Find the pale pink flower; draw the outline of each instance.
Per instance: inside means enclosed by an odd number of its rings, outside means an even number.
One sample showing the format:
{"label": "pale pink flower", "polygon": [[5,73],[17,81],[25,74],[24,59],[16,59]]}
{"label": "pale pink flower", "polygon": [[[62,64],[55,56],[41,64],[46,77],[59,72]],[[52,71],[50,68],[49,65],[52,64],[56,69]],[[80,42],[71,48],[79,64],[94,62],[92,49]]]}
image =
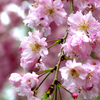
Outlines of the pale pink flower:
{"label": "pale pink flower", "polygon": [[64,16],[66,19],[66,15],[67,15],[64,9],[63,8],[63,2],[62,4],[61,0],[57,0],[53,1],[54,0],[47,0],[49,1],[45,0],[39,0],[35,2],[30,9],[30,12],[26,19],[24,21],[25,24],[29,24],[27,25],[31,28],[36,28],[34,29],[38,30],[43,33],[46,33],[46,36],[50,34],[51,32],[51,28],[49,27],[50,23],[54,21],[57,25],[63,24],[62,23]]}
{"label": "pale pink flower", "polygon": [[29,32],[29,36],[28,37],[24,37],[21,39],[21,43],[20,47],[19,47],[22,52],[21,57],[21,65],[24,69],[28,70],[32,70],[35,66],[35,65],[39,59],[41,55],[41,58],[44,58],[48,53],[48,51],[46,47],[44,46],[47,46],[47,43],[45,42],[46,38],[43,38],[41,39],[37,36],[32,35],[32,34],[33,33]]}
{"label": "pale pink flower", "polygon": [[34,72],[33,71],[31,75],[31,73],[27,73],[23,75],[23,77],[21,81],[21,86],[23,86],[25,88],[34,88],[38,83],[38,75]]}
{"label": "pale pink flower", "polygon": [[21,85],[21,81],[23,76],[17,73],[12,73],[9,78],[10,83],[14,86],[17,87]]}
{"label": "pale pink flower", "polygon": [[85,62],[89,57],[90,59],[91,50],[92,52],[92,47],[89,41],[89,38],[82,35],[78,36],[80,35],[72,35],[74,36],[69,36],[67,40],[66,39],[66,43],[62,44],[62,46],[64,49],[64,53],[66,56],[71,58],[72,59],[76,59],[76,61],[84,61]]}
{"label": "pale pink flower", "polygon": [[66,19],[66,15],[67,15],[64,9],[63,8],[63,2],[62,4],[61,0],[57,0],[53,1],[54,0],[47,0],[49,1],[45,0],[42,0],[41,3],[44,7],[44,11],[45,9],[44,13],[47,15],[50,22],[54,21],[57,25],[58,25],[62,24],[62,20],[65,16]]}
{"label": "pale pink flower", "polygon": [[93,98],[94,97],[95,99],[98,95],[98,91],[99,93],[98,88],[98,84],[95,84],[89,87],[84,86],[80,87],[78,87],[74,84],[72,83],[69,88],[68,86],[67,89],[73,93],[74,92],[78,94],[78,99],[82,100],[80,99],[85,100],[83,99],[88,100],[89,100]]}
{"label": "pale pink flower", "polygon": [[83,64],[83,66],[87,71],[87,75],[84,86],[86,87],[90,87],[95,84],[98,84],[99,82],[99,76],[98,69],[99,69],[97,65],[92,65],[87,62],[86,64]]}
{"label": "pale pink flower", "polygon": [[100,71],[97,65],[92,65],[87,62],[87,63],[82,65],[85,70],[86,68],[87,73],[86,78],[84,80],[84,84],[82,86],[78,87],[76,87],[78,86],[74,84],[76,83],[72,83],[69,88],[68,86],[67,88],[72,92],[74,92],[79,93],[77,94],[83,97],[80,97],[88,100],[93,98],[91,97],[95,97],[95,99],[98,95],[99,89],[98,91],[99,79],[99,75]]}
{"label": "pale pink flower", "polygon": [[[34,90],[33,92],[34,89],[37,85],[39,81],[38,79],[38,75],[34,72],[30,73],[28,73],[21,75],[16,73],[12,73],[9,79],[9,80],[14,87],[16,91],[17,91],[19,95],[23,96],[27,96],[28,100],[36,100],[36,97],[32,96],[34,95]],[[31,99],[32,98],[34,99]]]}
{"label": "pale pink flower", "polygon": [[98,95],[99,89],[98,91],[99,77],[99,70],[98,72],[99,69],[97,65],[92,65],[87,62],[86,64],[83,64],[83,67],[86,68],[87,72],[87,76],[85,80],[85,83],[82,87],[82,92],[84,99],[92,99],[92,97],[95,97],[95,99]]}
{"label": "pale pink flower", "polygon": [[35,29],[40,31],[41,33],[45,33],[45,36],[49,35],[50,33],[51,35],[51,28],[49,26],[49,22],[48,18],[44,13],[44,7],[42,5],[40,6],[36,9],[34,11],[34,6],[33,9],[32,8],[30,13],[24,21],[25,24],[28,24],[28,27],[32,28],[36,28]]}
{"label": "pale pink flower", "polygon": [[89,14],[83,15],[80,10],[78,13],[78,10],[75,14],[71,14],[68,18],[68,24],[70,25],[69,30],[69,34],[72,34],[70,35],[75,34],[80,34],[85,35],[90,38],[92,37],[92,41],[93,39],[93,35],[95,39],[95,35],[96,35],[98,30],[100,26],[100,23],[97,21],[96,20],[92,15],[92,13],[91,12],[87,13]]}
{"label": "pale pink flower", "polygon": [[82,66],[82,63],[77,63],[74,58],[73,62],[70,60],[69,59],[66,63],[66,66],[61,68],[60,67],[61,76],[64,81],[64,85],[69,86],[70,86],[73,81],[77,86],[78,87],[82,86],[85,82],[86,81],[84,81],[87,75],[86,69]]}

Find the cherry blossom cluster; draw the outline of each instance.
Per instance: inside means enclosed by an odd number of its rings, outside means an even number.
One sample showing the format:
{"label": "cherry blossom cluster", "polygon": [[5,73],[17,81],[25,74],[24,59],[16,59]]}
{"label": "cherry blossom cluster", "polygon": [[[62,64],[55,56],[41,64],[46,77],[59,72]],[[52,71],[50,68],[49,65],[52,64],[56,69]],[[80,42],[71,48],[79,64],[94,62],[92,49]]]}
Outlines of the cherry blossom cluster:
{"label": "cherry blossom cluster", "polygon": [[74,58],[74,61],[69,60],[69,61],[66,62],[66,66],[61,68],[61,70],[60,68],[62,78],[64,81],[63,85],[72,92],[75,92],[80,95],[83,96],[84,99],[92,99],[92,97],[95,97],[95,99],[98,95],[99,89],[100,77],[99,79],[100,75],[100,70],[98,66],[99,65],[94,65],[88,62],[84,64],[80,63],[81,62],[76,62]]}
{"label": "cherry blossom cluster", "polygon": [[62,20],[65,16],[66,19],[66,15],[67,15],[64,9],[63,8],[63,2],[62,4],[61,0],[47,0],[49,1],[45,0],[35,0],[35,2],[30,9],[30,12],[26,19],[25,21],[24,19],[24,22],[26,25],[27,23],[30,28],[34,28],[38,30],[43,33],[44,33],[45,36],[49,35],[50,33],[51,35],[51,29],[49,25],[50,25],[50,23],[54,21],[58,26],[61,24],[62,24]]}
{"label": "cherry blossom cluster", "polygon": [[12,73],[9,79],[10,80],[12,84],[15,88],[17,91],[19,95],[26,96],[28,97],[28,100],[34,100],[32,99],[41,100],[39,99],[38,99],[33,96],[34,94],[35,93],[31,90],[35,88],[35,87],[38,83],[38,75],[34,73],[36,72],[34,72],[32,73],[27,73],[23,75],[16,73]]}
{"label": "cherry blossom cluster", "polygon": [[76,14],[71,14],[68,18],[68,24],[70,25],[69,30],[69,35],[67,40],[65,44],[62,45],[62,46],[64,49],[65,55],[66,55],[71,58],[74,59],[74,57],[77,61],[81,61],[85,62],[87,59],[91,58],[91,52],[93,52],[97,53],[96,48],[98,47],[99,43],[99,35],[100,23],[97,21],[96,20],[92,15],[92,14],[90,11],[88,14],[84,15],[80,12],[82,11],[77,11]]}
{"label": "cherry blossom cluster", "polygon": [[29,32],[29,36],[27,37],[25,37],[21,38],[21,45],[19,46],[19,50],[22,51],[21,58],[21,62],[20,64],[25,70],[32,71],[34,72],[30,73],[27,73],[23,75],[16,73],[12,73],[9,79],[9,80],[15,88],[17,90],[18,94],[23,96],[27,96],[28,100],[41,100],[37,98],[33,95],[35,95],[34,91],[33,91],[38,84],[38,76],[40,75],[38,75],[32,70],[34,70],[34,67],[38,69],[39,70],[45,70],[46,68],[45,64],[44,63],[46,58],[45,57],[47,56],[48,52],[47,48],[44,46],[47,46],[47,43],[45,42],[46,38],[44,38],[40,39],[38,36],[34,36],[31,32]]}
{"label": "cherry blossom cluster", "polygon": [[81,11],[78,11],[74,14],[70,14],[70,15],[68,18],[68,24],[70,25],[69,30],[69,35],[65,44],[62,44],[63,49],[64,47],[64,52],[66,56],[74,60],[72,62],[71,60],[66,62],[66,66],[60,69],[62,78],[64,81],[64,83],[63,83],[65,87],[70,89],[72,91],[83,95],[84,99],[92,99],[92,97],[97,97],[98,95],[99,89],[98,87],[100,83],[100,77],[99,79],[100,74],[100,70],[99,65],[100,64],[98,60],[93,61],[92,56],[91,58],[92,53],[95,53],[95,55],[99,54],[98,50],[96,49],[100,46],[99,41],[100,24],[92,15],[92,13],[90,12],[85,15],[83,15]]}
{"label": "cherry blossom cluster", "polygon": [[[24,23],[28,25],[29,28],[35,28],[35,30],[38,30],[39,34],[43,34],[41,35],[36,35],[31,32],[28,32],[28,36],[21,38],[21,43],[18,50],[22,51],[21,56],[20,64],[22,68],[23,68],[29,72],[23,75],[23,74],[12,73],[9,79],[11,83],[16,89],[19,94],[23,96],[27,96],[28,100],[39,100],[41,99],[37,97],[37,91],[40,86],[50,74],[54,72],[55,69],[55,75],[52,83],[48,88],[48,89],[41,98],[43,100],[49,98],[47,97],[51,98],[52,93],[56,94],[55,91],[61,87],[65,90],[71,94],[72,98],[76,99],[76,98],[80,97],[87,100],[97,97],[100,89],[99,83],[100,85],[100,34],[100,23],[94,15],[92,7],[93,6],[99,10],[100,2],[99,0],[85,0],[87,1],[81,0],[80,1],[74,0],[35,0],[30,9],[29,15],[28,15],[24,21]],[[58,37],[56,40],[49,40],[50,35],[52,38],[55,34],[51,32],[52,28],[52,23],[54,22],[56,27],[57,27],[64,24],[64,19],[66,20],[66,24],[67,24],[65,35],[59,39]],[[46,61],[48,58],[50,51],[50,49],[57,46],[58,43],[60,47],[60,52],[57,57],[58,61],[55,65],[49,67],[48,69]],[[67,9],[66,11],[65,5],[70,3],[71,5],[71,14],[68,15]],[[42,77],[43,79],[41,83],[39,85],[39,78],[46,74],[48,75],[44,77]],[[58,74],[62,75],[60,80],[58,80]],[[54,42],[54,44],[50,45],[49,44],[50,42]],[[52,59],[50,59],[49,62],[52,63]],[[90,9],[87,11],[86,13],[86,9]],[[63,62],[64,59],[67,62]],[[78,6],[81,4],[83,6]],[[56,54],[56,50],[54,49],[54,50]],[[52,95],[52,100],[53,100],[53,96]],[[78,2],[77,4],[74,2]],[[61,66],[61,62],[63,63]],[[60,92],[59,93],[61,96]]]}

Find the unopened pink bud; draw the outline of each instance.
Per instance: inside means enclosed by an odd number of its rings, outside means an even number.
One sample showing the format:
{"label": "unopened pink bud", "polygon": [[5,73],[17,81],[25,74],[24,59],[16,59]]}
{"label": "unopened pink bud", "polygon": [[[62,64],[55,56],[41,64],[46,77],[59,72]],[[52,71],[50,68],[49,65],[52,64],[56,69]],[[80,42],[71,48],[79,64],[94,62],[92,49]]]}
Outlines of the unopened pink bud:
{"label": "unopened pink bud", "polygon": [[72,93],[72,97],[75,99],[77,99],[78,95],[77,93]]}
{"label": "unopened pink bud", "polygon": [[20,45],[18,49],[21,51],[22,51],[22,47]]}

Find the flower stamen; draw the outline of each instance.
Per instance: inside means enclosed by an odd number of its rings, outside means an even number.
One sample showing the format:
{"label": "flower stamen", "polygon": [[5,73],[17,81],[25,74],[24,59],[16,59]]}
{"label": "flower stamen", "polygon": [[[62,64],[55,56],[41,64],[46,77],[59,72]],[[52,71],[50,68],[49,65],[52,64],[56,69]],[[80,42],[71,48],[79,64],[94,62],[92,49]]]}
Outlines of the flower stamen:
{"label": "flower stamen", "polygon": [[39,51],[41,47],[36,41],[34,43],[33,41],[30,45],[30,46],[32,49],[32,51],[36,52],[34,53],[39,53]]}
{"label": "flower stamen", "polygon": [[84,21],[79,24],[77,29],[76,30],[76,31],[80,30],[81,31],[87,31],[88,28],[89,30],[89,22],[86,22]]}

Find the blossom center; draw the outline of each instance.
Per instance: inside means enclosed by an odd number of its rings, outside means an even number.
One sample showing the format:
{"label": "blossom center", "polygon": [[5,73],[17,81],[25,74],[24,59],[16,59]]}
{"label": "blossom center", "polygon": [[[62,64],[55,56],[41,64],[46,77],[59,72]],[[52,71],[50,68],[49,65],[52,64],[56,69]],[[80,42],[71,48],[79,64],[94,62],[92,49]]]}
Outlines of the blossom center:
{"label": "blossom center", "polygon": [[88,76],[85,78],[90,79],[91,79],[92,75],[91,73],[88,73]]}
{"label": "blossom center", "polygon": [[71,69],[70,72],[72,76],[74,76],[78,77],[79,75],[75,69]]}
{"label": "blossom center", "polygon": [[37,8],[39,4],[39,1],[35,1],[33,5],[31,6]]}
{"label": "blossom center", "polygon": [[89,22],[86,22],[85,21],[81,22],[78,26],[78,29],[75,30],[86,31],[88,28],[89,30]]}
{"label": "blossom center", "polygon": [[47,9],[47,14],[48,12],[49,16],[52,16],[54,12],[54,10],[52,9]]}
{"label": "blossom center", "polygon": [[26,81],[30,83],[32,81],[29,79]]}
{"label": "blossom center", "polygon": [[34,43],[33,41],[30,45],[30,46],[33,52],[34,51],[36,53],[38,53],[41,47],[36,41]]}
{"label": "blossom center", "polygon": [[48,10],[51,15],[54,11],[53,10],[53,9],[50,9]]}

